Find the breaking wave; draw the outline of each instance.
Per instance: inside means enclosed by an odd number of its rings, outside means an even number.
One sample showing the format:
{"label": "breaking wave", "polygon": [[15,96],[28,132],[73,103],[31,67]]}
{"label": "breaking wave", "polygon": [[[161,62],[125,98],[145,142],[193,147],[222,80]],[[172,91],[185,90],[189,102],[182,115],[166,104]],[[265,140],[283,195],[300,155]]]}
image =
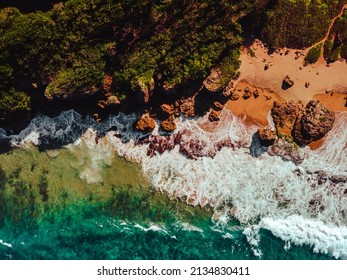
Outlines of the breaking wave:
{"label": "breaking wave", "polygon": [[[9,136],[4,131],[0,130],[0,141],[7,141],[12,146],[23,146],[29,142],[39,146],[52,147],[67,145],[72,149],[77,145],[85,145],[91,158],[91,165],[81,172],[80,177],[88,182],[101,179],[97,176],[101,168],[98,162],[106,159],[115,153],[141,165],[144,173],[148,176],[155,188],[175,199],[181,199],[192,205],[208,206],[214,209],[216,221],[223,224],[231,217],[236,217],[244,226],[259,225],[286,241],[298,244],[309,244],[317,251],[331,254],[336,257],[347,256],[347,236],[344,232],[347,225],[347,146],[347,113],[338,113],[333,130],[329,134],[322,147],[314,151],[307,148],[303,149],[305,160],[299,167],[290,161],[284,161],[276,156],[270,156],[254,137],[257,127],[247,126],[238,118],[234,116],[228,111],[224,110],[219,123],[210,123],[206,118],[192,119],[179,119],[175,133],[180,133],[186,147],[201,150],[200,156],[189,158],[182,150],[179,143],[175,143],[169,147],[155,153],[148,153],[151,142],[142,141],[145,135],[131,129],[136,116],[120,114],[112,117],[99,125],[90,118],[84,119],[74,111],[65,112],[54,119],[39,115],[21,134]],[[163,138],[159,141],[172,141],[156,129],[153,134]],[[216,147],[216,143],[227,140],[229,145]],[[330,245],[339,236],[338,247]],[[257,240],[253,233],[252,240]]]}

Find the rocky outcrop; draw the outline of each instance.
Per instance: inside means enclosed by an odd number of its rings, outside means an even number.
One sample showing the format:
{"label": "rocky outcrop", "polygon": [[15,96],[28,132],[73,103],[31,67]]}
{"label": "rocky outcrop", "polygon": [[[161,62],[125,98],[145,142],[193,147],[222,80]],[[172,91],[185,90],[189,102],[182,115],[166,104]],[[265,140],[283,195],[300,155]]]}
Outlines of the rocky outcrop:
{"label": "rocky outcrop", "polygon": [[317,100],[311,100],[305,107],[302,101],[296,102],[291,101],[279,103],[275,101],[271,113],[277,132],[280,137],[285,137],[294,138],[294,141],[301,146],[306,145],[323,137],[326,133],[332,129],[335,117],[334,113],[330,111],[321,103]]}
{"label": "rocky outcrop", "polygon": [[302,145],[306,145],[313,141],[318,140],[324,136],[328,132],[332,129],[335,120],[335,116],[334,112],[329,111],[324,105],[317,100],[312,100],[306,105],[305,110],[301,117],[297,119],[293,132],[294,139],[297,144]]}
{"label": "rocky outcrop", "polygon": [[269,128],[259,128],[257,132],[260,140],[260,143],[265,146],[269,146],[273,144],[275,141],[277,137],[276,131],[272,130]]}
{"label": "rocky outcrop", "polygon": [[156,125],[156,123],[154,119],[150,117],[151,116],[147,113],[146,113],[142,115],[140,119],[136,122],[135,127],[138,130],[144,132],[149,132],[153,131]]}
{"label": "rocky outcrop", "polygon": [[296,164],[300,164],[304,159],[304,154],[299,146],[303,146],[321,138],[332,129],[335,118],[334,113],[330,111],[322,104],[317,100],[312,100],[305,106],[302,101],[296,102],[291,101],[279,103],[280,102],[275,102],[271,112],[276,129],[276,133],[267,128],[262,128],[258,130],[258,135],[262,145],[266,146],[270,146],[267,151],[272,156],[276,155],[287,161],[292,161]]}

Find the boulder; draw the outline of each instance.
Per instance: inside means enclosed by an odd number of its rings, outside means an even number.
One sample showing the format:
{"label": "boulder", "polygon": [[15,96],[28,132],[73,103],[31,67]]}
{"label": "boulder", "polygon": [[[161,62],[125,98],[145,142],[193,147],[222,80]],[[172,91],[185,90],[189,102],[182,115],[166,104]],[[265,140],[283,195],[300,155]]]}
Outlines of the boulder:
{"label": "boulder", "polygon": [[217,111],[212,109],[209,115],[209,119],[211,123],[212,122],[219,121],[220,119],[220,117],[219,117],[221,113],[221,111]]}
{"label": "boulder", "polygon": [[291,79],[289,75],[285,75],[287,76],[283,79],[282,85],[282,89],[287,89],[293,86],[294,85],[294,81]]}
{"label": "boulder", "polygon": [[246,87],[244,90],[243,98],[246,99],[250,98],[252,95],[252,93],[249,87]]}
{"label": "boulder", "polygon": [[216,111],[221,111],[224,107],[224,105],[217,101],[215,103],[214,101],[212,108]]}
{"label": "boulder", "polygon": [[168,118],[170,119],[167,119],[163,121],[162,121],[160,126],[163,131],[170,132],[174,131],[176,128],[176,124],[173,118]]}
{"label": "boulder", "polygon": [[108,95],[106,102],[105,100],[101,100],[98,102],[98,106],[104,109],[106,107],[115,107],[119,105],[120,105],[120,103],[119,99],[115,96],[111,96],[113,95],[109,96]]}
{"label": "boulder", "polygon": [[230,99],[231,101],[235,101],[239,99],[240,97],[238,94],[234,93],[230,96]]}
{"label": "boulder", "polygon": [[153,131],[156,125],[156,123],[154,119],[150,117],[150,116],[147,112],[145,115],[144,113],[136,123],[135,128],[140,131],[146,132],[150,132]]}
{"label": "boulder", "polygon": [[328,132],[332,129],[335,119],[335,113],[329,110],[321,103],[317,100],[311,100],[306,106],[304,112],[301,117],[297,118],[293,132],[295,141],[297,143],[300,145],[306,145],[314,141],[321,139]]}
{"label": "boulder", "polygon": [[259,93],[258,89],[255,89],[253,92],[253,94],[254,98],[258,98],[260,94]]}
{"label": "boulder", "polygon": [[273,144],[277,137],[276,131],[272,130],[269,128],[259,128],[257,132],[260,140],[261,144],[265,146],[269,146]]}
{"label": "boulder", "polygon": [[184,114],[185,117],[195,117],[195,100],[193,97],[189,97],[187,98],[182,98],[180,103],[181,103],[179,108],[180,112]]}
{"label": "boulder", "polygon": [[157,116],[159,119],[163,119],[164,120],[168,118],[172,115],[174,114],[173,106],[169,104],[162,104],[159,108]]}
{"label": "boulder", "polygon": [[273,107],[271,111],[272,116],[277,132],[282,135],[286,135],[290,136],[292,134],[292,130],[296,121],[299,116],[300,118],[304,110],[304,106],[302,102],[301,101],[297,102],[292,101],[284,102],[276,102],[275,100]]}

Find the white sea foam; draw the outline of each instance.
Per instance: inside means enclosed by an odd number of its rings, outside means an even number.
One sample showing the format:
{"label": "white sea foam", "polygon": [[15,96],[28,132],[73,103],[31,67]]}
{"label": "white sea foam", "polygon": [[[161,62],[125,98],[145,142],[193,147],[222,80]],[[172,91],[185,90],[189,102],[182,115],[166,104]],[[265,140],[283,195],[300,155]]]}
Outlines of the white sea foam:
{"label": "white sea foam", "polygon": [[246,227],[243,232],[244,235],[246,236],[247,240],[251,247],[253,252],[254,256],[261,258],[262,254],[262,252],[259,246],[260,241],[260,237],[259,233],[260,227],[259,225],[251,225],[253,226]]}
{"label": "white sea foam", "polygon": [[7,247],[12,248],[12,244],[5,242],[1,239],[0,240],[0,244]]}
{"label": "white sea foam", "polygon": [[[345,191],[347,187],[343,182],[334,186],[328,179],[320,182],[316,172],[323,172],[327,178],[333,175],[347,176],[346,148],[347,136],[347,113],[338,115],[334,128],[321,148],[316,151],[312,151],[308,148],[303,149],[305,156],[305,161],[301,166],[297,166],[291,162],[286,162],[278,157],[271,157],[266,152],[257,157],[251,156],[249,149],[256,127],[246,127],[241,121],[234,117],[230,113],[224,112],[222,121],[217,128],[210,133],[203,129],[205,119],[182,121],[178,123],[178,132],[188,128],[194,139],[201,139],[215,142],[227,136],[234,142],[243,142],[243,148],[236,149],[224,148],[213,158],[201,158],[197,160],[192,160],[187,158],[179,152],[178,147],[169,152],[153,157],[146,157],[146,145],[136,146],[131,142],[123,145],[118,141],[114,142],[121,154],[129,159],[134,158],[141,163],[145,174],[151,179],[153,185],[159,190],[166,193],[171,197],[185,199],[187,203],[195,205],[209,205],[214,207],[220,222],[224,223],[230,214],[243,223],[248,224],[260,218],[274,219],[278,222],[296,214],[304,219],[315,219],[323,225],[333,224],[336,229],[346,227],[347,198]],[[311,239],[302,239],[303,243],[313,246],[316,251],[328,252],[336,256],[344,256],[343,250],[331,245],[336,237],[334,230],[326,231],[330,226],[325,226],[326,242],[320,242],[318,233]],[[252,244],[257,241],[255,228],[247,228],[244,232],[252,246],[255,255],[262,256],[257,244]],[[285,240],[288,248],[291,238],[295,239],[295,235],[284,235],[284,231],[290,231],[289,227],[277,235]],[[344,234],[338,244],[343,245],[347,238]]]}
{"label": "white sea foam", "polygon": [[21,147],[25,148],[26,147],[30,147],[31,145],[35,145],[35,146],[39,145],[40,141],[39,139],[40,135],[39,133],[35,131],[32,131],[22,139],[21,140],[17,142],[13,142],[13,146],[17,147]]}
{"label": "white sea foam", "polygon": [[275,235],[288,243],[292,243],[296,245],[309,245],[313,247],[314,252],[321,253],[330,254],[337,258],[347,258],[347,227],[342,226],[338,227],[331,224],[324,224],[321,220],[308,219],[301,216],[294,215],[283,219],[263,218],[258,226],[271,231]]}
{"label": "white sea foam", "polygon": [[[303,149],[305,161],[299,166],[275,156],[270,156],[256,145],[254,134],[257,128],[244,126],[243,122],[227,111],[223,111],[219,123],[209,123],[206,117],[192,120],[181,119],[177,121],[177,132],[189,129],[191,139],[212,143],[228,138],[236,145],[237,149],[223,148],[213,158],[205,157],[192,160],[180,153],[178,147],[153,157],[147,156],[148,144],[136,145],[141,134],[132,130],[132,125],[136,118],[135,115],[120,115],[113,117],[100,127],[94,124],[89,131],[85,129],[89,123],[81,125],[80,131],[84,131],[84,136],[81,138],[71,134],[72,129],[68,129],[68,140],[74,139],[74,146],[85,147],[91,161],[81,173],[81,177],[90,182],[90,176],[100,182],[101,167],[109,162],[114,152],[129,160],[140,164],[155,188],[167,194],[172,198],[184,199],[188,204],[214,207],[215,212],[214,218],[223,225],[232,216],[248,226],[260,219],[263,227],[269,229],[287,242],[288,248],[289,241],[296,238],[290,231],[291,225],[295,228],[294,232],[299,232],[299,226],[308,225],[315,227],[314,238],[301,238],[302,242],[314,246],[318,251],[331,253],[337,256],[345,256],[345,252],[329,243],[336,239],[336,229],[342,229],[346,226],[347,200],[346,190],[347,186],[343,183],[334,184],[328,179],[332,176],[347,176],[347,113],[340,113],[337,117],[333,130],[329,134],[323,146],[314,152],[307,148]],[[286,228],[281,222],[293,216],[300,217],[306,221],[316,221],[321,224],[312,225],[308,222],[288,224]],[[73,113],[69,113],[63,122],[75,127],[80,120]],[[326,233],[326,242],[314,241],[321,229]],[[113,131],[108,132],[102,139],[96,140],[97,131],[106,131],[112,127]],[[60,133],[53,132],[59,139],[59,143],[65,143],[66,137]],[[345,234],[339,240],[341,247],[347,239]],[[283,231],[279,232],[275,230],[277,225],[282,227]],[[40,128],[44,135],[48,135],[47,129]],[[248,237],[255,229],[244,232]],[[335,225],[334,231],[328,231],[331,225]],[[254,243],[255,254],[260,254]],[[318,173],[323,172],[323,181]],[[254,242],[254,234],[250,241]],[[29,135],[28,131],[22,135]],[[285,231],[290,232],[286,236]],[[153,133],[158,134],[157,130]]]}

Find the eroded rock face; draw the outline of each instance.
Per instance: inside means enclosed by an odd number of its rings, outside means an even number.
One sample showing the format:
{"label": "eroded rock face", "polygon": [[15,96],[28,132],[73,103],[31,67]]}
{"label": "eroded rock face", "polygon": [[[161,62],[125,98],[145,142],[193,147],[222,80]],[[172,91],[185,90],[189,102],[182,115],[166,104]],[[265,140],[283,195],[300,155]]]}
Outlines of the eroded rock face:
{"label": "eroded rock face", "polygon": [[329,111],[324,105],[317,100],[311,100],[306,106],[304,112],[301,117],[297,119],[294,129],[293,134],[295,141],[300,145],[306,145],[313,141],[319,140],[321,138],[332,129],[335,120],[335,116],[334,112]]}
{"label": "eroded rock face", "polygon": [[257,132],[260,140],[260,143],[265,146],[269,146],[273,144],[275,141],[277,137],[276,131],[274,131],[269,128],[259,128]]}
{"label": "eroded rock face", "polygon": [[146,132],[150,132],[153,131],[156,125],[156,123],[154,119],[150,117],[151,116],[147,113],[145,114],[143,114],[140,119],[136,122],[135,128],[140,131]]}

